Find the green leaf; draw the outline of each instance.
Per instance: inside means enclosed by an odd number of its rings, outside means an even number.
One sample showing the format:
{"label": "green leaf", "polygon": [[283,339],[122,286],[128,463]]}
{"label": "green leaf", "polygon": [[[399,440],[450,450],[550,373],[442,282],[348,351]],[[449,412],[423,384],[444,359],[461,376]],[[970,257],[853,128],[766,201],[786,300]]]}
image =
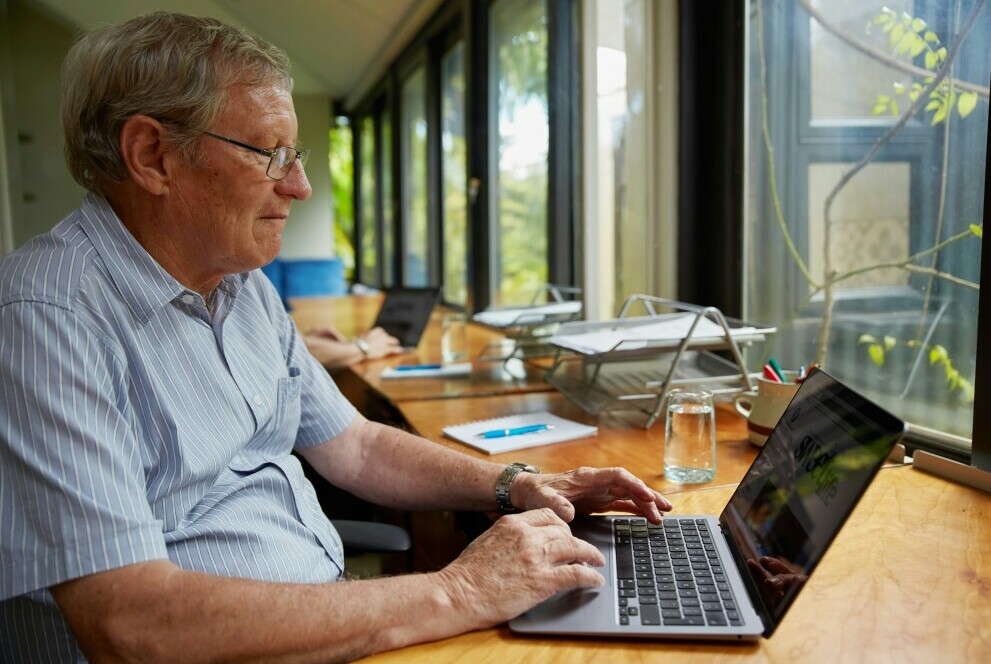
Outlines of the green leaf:
{"label": "green leaf", "polygon": [[898,116],[899,114],[899,107],[897,101],[893,99],[891,102],[891,112],[893,116]]}
{"label": "green leaf", "polygon": [[911,25],[913,31],[917,33],[922,32],[927,26],[926,22],[920,18],[914,18]]}
{"label": "green leaf", "polygon": [[876,343],[877,339],[872,335],[867,333],[863,333],[858,339],[858,344],[871,343]]}
{"label": "green leaf", "polygon": [[975,108],[978,100],[978,96],[976,92],[966,92],[960,94],[957,106],[958,113],[963,118],[967,117]]}
{"label": "green leaf", "polygon": [[895,24],[891,31],[889,38],[890,43],[891,47],[895,47],[900,41],[905,32],[904,26],[900,24]]}
{"label": "green leaf", "polygon": [[947,55],[947,50],[945,47],[941,47],[935,52],[940,62],[944,61]]}
{"label": "green leaf", "polygon": [[924,39],[927,43],[934,44],[939,43],[939,39],[935,32],[931,31],[932,30],[927,30],[924,35]]}
{"label": "green leaf", "polygon": [[872,344],[867,348],[871,359],[877,366],[883,366],[885,358],[884,349],[878,344]]}
{"label": "green leaf", "polygon": [[975,224],[971,224],[969,228],[973,234],[979,238],[982,238],[983,228]]}
{"label": "green leaf", "polygon": [[874,106],[871,112],[872,115],[879,115],[885,112],[887,105],[878,103]]}
{"label": "green leaf", "polygon": [[940,361],[944,361],[947,359],[948,355],[946,348],[941,345],[935,345],[930,350],[929,357],[931,366]]}
{"label": "green leaf", "polygon": [[920,347],[923,343],[917,339],[912,339],[905,342],[907,347],[914,349]]}
{"label": "green leaf", "polygon": [[918,37],[912,32],[906,31],[899,41],[897,52],[900,55],[907,53],[912,46],[914,41]]}
{"label": "green leaf", "polygon": [[934,110],[940,108],[943,104],[942,100],[938,98],[934,98],[928,103],[925,108],[926,111]]}
{"label": "green leaf", "polygon": [[935,53],[931,51],[927,51],[924,57],[925,67],[928,70],[933,70],[937,65],[937,57]]}
{"label": "green leaf", "polygon": [[884,347],[886,351],[890,351],[897,343],[897,339],[889,335],[885,335],[884,340]]}
{"label": "green leaf", "polygon": [[926,49],[926,45],[923,39],[917,36],[918,35],[913,35],[913,38],[911,46],[909,50],[909,55],[913,58],[917,57],[922,51]]}
{"label": "green leaf", "polygon": [[947,106],[941,106],[934,114],[931,120],[931,126],[934,126],[945,120],[947,116]]}

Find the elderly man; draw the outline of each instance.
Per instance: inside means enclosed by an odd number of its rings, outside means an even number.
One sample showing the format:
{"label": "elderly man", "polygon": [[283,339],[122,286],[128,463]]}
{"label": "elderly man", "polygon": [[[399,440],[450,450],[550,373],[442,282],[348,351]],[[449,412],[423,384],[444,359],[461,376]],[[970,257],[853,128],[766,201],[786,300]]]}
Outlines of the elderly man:
{"label": "elderly man", "polygon": [[[74,177],[91,191],[80,209],[0,263],[0,658],[5,661],[126,660],[342,660],[497,624],[561,590],[602,585],[599,552],[571,535],[566,522],[578,512],[624,510],[658,521],[671,504],[623,469],[583,469],[560,474],[537,474],[474,459],[362,417],[344,400],[320,364],[308,353],[272,288],[257,269],[277,255],[292,202],[310,195],[291,97],[291,73],[284,53],[218,21],[159,13],[110,26],[83,37],[68,54],[63,77],[63,113],[67,158]],[[341,542],[292,455],[294,448],[329,482],[366,499],[402,509],[520,510],[497,521],[446,568],[430,574],[344,582]]]}

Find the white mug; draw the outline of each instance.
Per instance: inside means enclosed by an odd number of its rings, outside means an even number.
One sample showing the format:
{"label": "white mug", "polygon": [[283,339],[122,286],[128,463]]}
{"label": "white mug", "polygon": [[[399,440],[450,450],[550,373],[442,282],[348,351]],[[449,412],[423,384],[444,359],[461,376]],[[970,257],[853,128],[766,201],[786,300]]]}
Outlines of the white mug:
{"label": "white mug", "polygon": [[784,412],[800,385],[795,382],[797,373],[785,371],[785,383],[771,381],[762,377],[756,378],[757,390],[744,392],[736,396],[734,403],[736,410],[747,419],[747,431],[750,442],[758,446],[763,446],[774,427]]}

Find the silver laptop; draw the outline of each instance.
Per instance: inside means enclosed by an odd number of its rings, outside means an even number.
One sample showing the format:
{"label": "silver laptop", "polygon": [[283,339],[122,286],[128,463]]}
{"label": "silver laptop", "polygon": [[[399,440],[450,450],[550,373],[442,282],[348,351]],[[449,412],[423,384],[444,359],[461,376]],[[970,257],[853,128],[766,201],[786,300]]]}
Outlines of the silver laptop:
{"label": "silver laptop", "polygon": [[658,527],[634,516],[602,516],[576,520],[572,532],[599,548],[607,561],[604,587],[560,593],[510,622],[511,630],[522,633],[671,638],[751,640],[772,635],[904,430],[903,422],[823,372],[815,369],[805,380],[718,519],[712,516],[667,516]]}

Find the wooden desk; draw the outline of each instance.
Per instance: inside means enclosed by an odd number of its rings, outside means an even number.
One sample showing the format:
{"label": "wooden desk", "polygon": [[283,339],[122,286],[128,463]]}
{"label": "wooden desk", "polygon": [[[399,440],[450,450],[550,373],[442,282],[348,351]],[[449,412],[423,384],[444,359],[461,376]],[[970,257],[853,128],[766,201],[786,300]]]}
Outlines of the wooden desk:
{"label": "wooden desk", "polygon": [[[397,404],[399,410],[415,432],[433,441],[471,455],[507,464],[516,461],[531,463],[548,472],[558,472],[581,466],[603,467],[622,466],[641,478],[652,487],[666,494],[716,486],[736,485],[754,459],[757,449],[747,442],[744,422],[729,406],[721,405],[717,407],[717,471],[715,479],[706,485],[683,485],[672,482],[663,476],[663,451],[664,423],[658,423],[649,429],[643,429],[642,422],[643,416],[634,414],[589,415],[557,391],[527,394],[455,399],[442,401],[411,401]],[[598,436],[537,447],[496,455],[488,455],[444,436],[442,430],[445,426],[475,420],[545,410],[560,416],[598,426]]]}
{"label": "wooden desk", "polygon": [[[503,335],[492,329],[472,323],[467,324],[467,345],[473,368],[471,376],[443,379],[381,379],[383,369],[401,364],[438,363],[441,356],[441,318],[449,309],[436,307],[416,351],[379,360],[362,362],[335,374],[335,379],[349,398],[356,399],[356,390],[369,388],[393,404],[412,400],[437,399],[546,391],[554,389],[544,380],[542,369],[524,365],[522,377],[509,376],[500,362],[484,362],[476,360],[486,347],[503,339]],[[292,316],[298,328],[304,332],[314,328],[332,326],[351,338],[372,327],[381,303],[382,295],[311,298],[295,298],[291,300]]]}
{"label": "wooden desk", "polygon": [[[504,626],[374,656],[368,662],[471,662],[475,663],[612,661],[637,662],[703,661],[708,662],[991,662],[991,496],[904,466],[881,471],[773,637],[750,645],[622,639],[614,640],[518,636]],[[719,513],[733,489],[720,487],[683,493],[674,497],[675,513]]]}
{"label": "wooden desk", "polygon": [[[435,662],[566,662],[596,660],[649,661],[733,661],[778,662],[892,661],[947,662],[991,661],[991,496],[907,467],[882,469],[774,636],[750,645],[621,639],[615,640],[517,636],[502,626],[372,657],[370,661]],[[496,461],[526,460],[552,472],[581,465],[623,465],[672,498],[677,514],[719,513],[756,452],[744,440],[743,422],[724,406],[717,415],[717,474],[715,482],[699,487],[671,485],[660,474],[662,428],[644,430],[621,414],[592,418],[555,392],[423,401],[401,398],[393,405],[410,426],[431,440],[479,456],[488,456],[442,437],[441,428],[447,424],[540,409],[599,425],[597,437],[489,457]],[[370,323],[378,306],[363,320],[357,311],[354,320]],[[298,322],[307,320],[307,312],[293,312]]]}

